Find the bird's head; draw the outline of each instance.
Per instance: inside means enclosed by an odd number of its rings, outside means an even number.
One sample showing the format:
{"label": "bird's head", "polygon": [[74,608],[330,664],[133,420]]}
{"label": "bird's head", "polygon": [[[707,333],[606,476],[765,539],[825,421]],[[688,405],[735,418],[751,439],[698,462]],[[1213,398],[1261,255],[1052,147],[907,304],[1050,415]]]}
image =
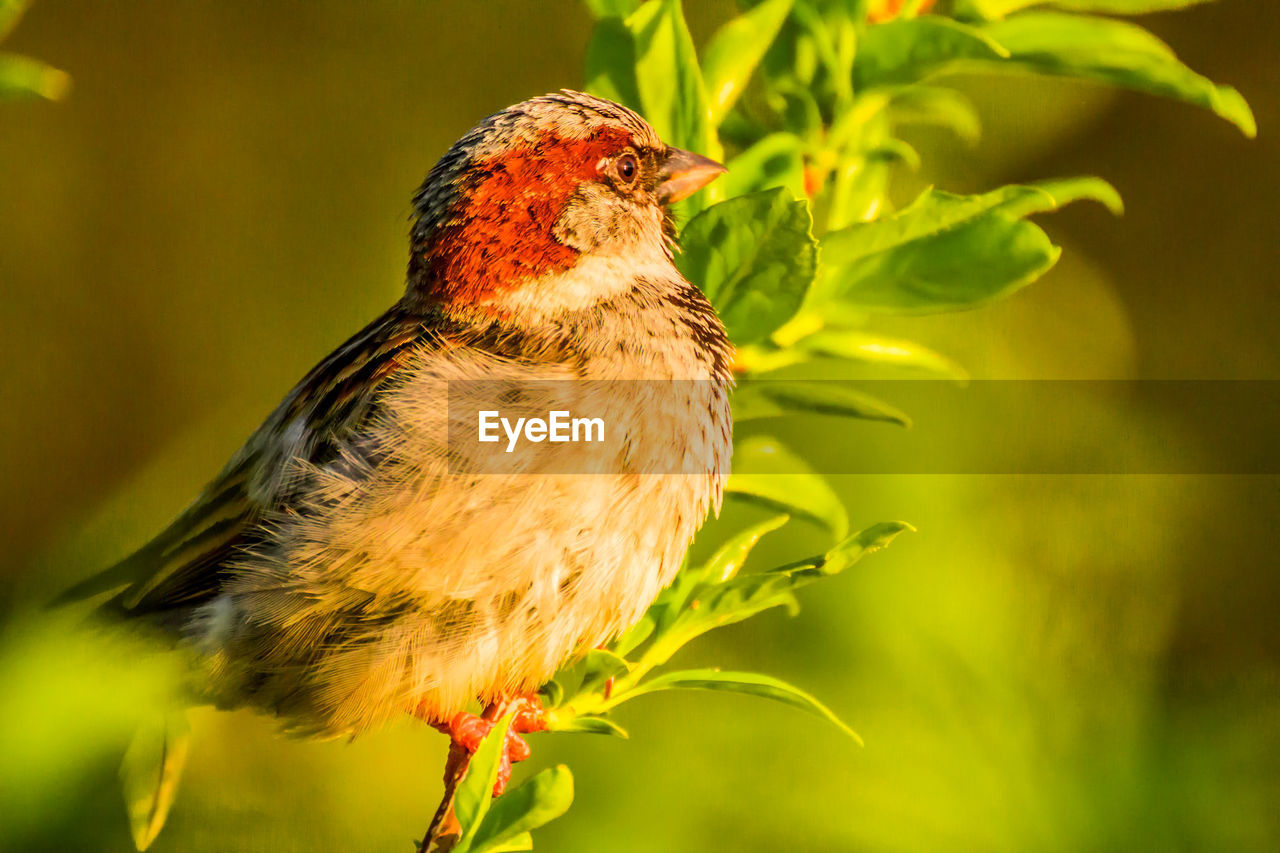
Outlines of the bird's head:
{"label": "bird's head", "polygon": [[561,311],[586,308],[630,286],[637,277],[672,272],[670,246],[673,228],[668,205],[693,193],[725,170],[707,157],[667,146],[641,117],[618,104],[576,92],[564,91],[519,103],[485,119],[443,155],[415,196],[408,287],[409,296],[461,311],[496,316],[524,315],[549,316]]}

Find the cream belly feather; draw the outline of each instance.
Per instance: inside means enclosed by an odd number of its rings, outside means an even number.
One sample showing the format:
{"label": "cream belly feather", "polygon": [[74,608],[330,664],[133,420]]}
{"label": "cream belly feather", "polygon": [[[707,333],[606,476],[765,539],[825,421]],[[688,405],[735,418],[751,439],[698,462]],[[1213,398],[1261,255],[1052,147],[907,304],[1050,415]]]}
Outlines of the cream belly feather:
{"label": "cream belly feather", "polygon": [[[574,653],[595,647],[636,622],[661,588],[670,582],[692,537],[720,497],[731,450],[726,338],[715,313],[670,263],[588,310],[570,312],[528,339],[559,354],[550,368],[519,342],[502,341],[502,347],[444,342],[429,334],[381,395],[373,423],[324,466],[285,456],[271,488],[288,488],[308,496],[305,505],[291,505],[263,521],[269,538],[235,563],[221,595],[196,611],[184,632],[197,658],[202,697],[224,707],[250,705],[277,715],[294,732],[325,736],[352,734],[403,712],[444,719],[472,701],[538,688]],[[658,467],[615,455],[592,459],[587,449],[571,471],[546,469],[541,444],[520,449],[502,473],[458,473],[457,442],[451,447],[448,415],[471,386],[486,388],[497,378],[528,389],[547,379],[581,391],[577,409],[602,418],[631,455],[642,442]]]}

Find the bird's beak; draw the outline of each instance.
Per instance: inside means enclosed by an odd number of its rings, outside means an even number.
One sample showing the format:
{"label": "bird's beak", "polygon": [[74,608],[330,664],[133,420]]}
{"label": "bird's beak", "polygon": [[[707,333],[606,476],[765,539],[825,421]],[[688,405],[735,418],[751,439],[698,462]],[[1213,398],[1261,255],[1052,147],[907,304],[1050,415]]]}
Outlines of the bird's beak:
{"label": "bird's beak", "polygon": [[657,188],[658,199],[664,203],[674,203],[688,197],[727,170],[722,164],[704,156],[677,148],[668,148],[659,172],[660,182]]}

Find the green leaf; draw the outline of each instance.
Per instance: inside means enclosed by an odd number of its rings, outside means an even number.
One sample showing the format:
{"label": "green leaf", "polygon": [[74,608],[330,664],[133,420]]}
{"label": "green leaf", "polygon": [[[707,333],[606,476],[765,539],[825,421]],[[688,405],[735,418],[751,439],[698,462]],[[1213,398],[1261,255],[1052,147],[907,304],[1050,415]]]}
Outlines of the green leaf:
{"label": "green leaf", "polygon": [[13,54],[0,53],[0,99],[27,97],[40,97],[50,100],[60,100],[70,88],[70,77],[65,73],[37,60]]}
{"label": "green leaf", "polygon": [[542,703],[545,708],[554,708],[562,704],[565,693],[563,685],[556,679],[552,679],[541,686],[539,692],[542,698]]}
{"label": "green leaf", "polygon": [[848,329],[823,329],[801,339],[796,346],[801,350],[822,356],[900,367],[914,368],[958,379],[967,379],[967,373],[951,359],[911,341]]}
{"label": "green leaf", "polygon": [[606,735],[629,740],[629,733],[619,725],[606,717],[576,713],[570,709],[563,711],[549,711],[547,715],[548,731],[570,733],[580,733]]}
{"label": "green leaf", "polygon": [[1031,283],[1055,264],[1061,252],[1036,225],[996,212],[930,238],[876,254],[849,266],[839,275],[837,296],[864,311],[887,313],[925,313],[968,309],[1005,296]]}
{"label": "green leaf", "polygon": [[688,605],[662,633],[658,634],[628,675],[618,680],[611,698],[587,697],[581,702],[583,711],[598,713],[607,711],[637,695],[648,672],[664,663],[689,641],[712,630],[742,621],[768,609],[784,607],[794,613],[799,607],[793,591],[817,579],[839,573],[865,555],[885,546],[899,533],[912,528],[901,521],[876,525],[842,541],[825,554],[763,572],[736,575],[725,582],[700,585]]}
{"label": "green leaf", "polygon": [[717,126],[739,97],[756,68],[775,38],[794,4],[794,0],[765,0],[758,5],[731,19],[716,32],[706,46],[703,59],[703,76],[710,105],[710,121]]}
{"label": "green leaf", "polygon": [[30,0],[0,0],[0,40],[6,38],[18,24],[26,10],[30,5]]}
{"label": "green leaf", "polygon": [[[804,34],[802,43],[811,55],[815,73],[820,70],[826,74],[816,76],[815,92],[833,112],[844,111],[853,100],[852,72],[857,36],[849,11],[842,2],[829,4],[827,9],[820,9],[810,0],[800,0],[794,8],[793,19]],[[807,72],[800,79],[813,80],[815,75]]]}
{"label": "green leaf", "polygon": [[915,528],[906,522],[894,521],[875,524],[845,539],[822,556],[779,567],[769,572],[786,574],[799,585],[818,577],[826,577],[838,574],[856,563],[863,557],[884,548],[903,532],[914,532]]}
{"label": "green leaf", "polygon": [[132,835],[138,850],[146,850],[162,829],[175,796],[190,745],[190,726],[185,712],[178,711],[159,716],[140,725],[129,745],[121,764],[119,773]]}
{"label": "green leaf", "polygon": [[[531,833],[524,832],[495,845],[485,845],[481,853],[522,853],[533,850],[533,841]],[[475,853],[474,847],[471,853]]]}
{"label": "green leaf", "polygon": [[755,436],[741,443],[735,448],[733,473],[726,484],[726,493],[778,510],[814,520],[826,527],[839,540],[848,532],[848,517],[842,502],[824,478],[812,472],[808,465],[771,437]]}
{"label": "green leaf", "polygon": [[797,135],[787,132],[779,132],[762,138],[727,163],[728,172],[719,180],[726,199],[775,188],[785,188],[793,198],[805,198],[804,156],[804,142]]}
{"label": "green leaf", "polygon": [[795,583],[790,575],[761,572],[738,576],[723,584],[699,586],[697,595],[654,637],[628,675],[616,682],[611,698],[593,697],[582,703],[582,710],[595,713],[606,712],[635,696],[636,686],[649,671],[665,663],[688,642],[712,630],[740,622],[766,610],[785,606],[793,615],[799,608],[792,589]]}
{"label": "green leaf", "polygon": [[633,692],[632,696],[672,689],[688,689],[736,692],[768,699],[794,707],[818,716],[830,722],[861,745],[863,740],[830,709],[810,694],[782,680],[764,675],[748,672],[721,671],[717,669],[697,669],[664,673],[640,684]]}
{"label": "green leaf", "polygon": [[981,130],[980,121],[973,103],[964,95],[952,89],[919,84],[890,89],[888,109],[891,120],[898,124],[922,124],[942,127],[950,130],[966,142],[973,143],[979,138]]}
{"label": "green leaf", "polygon": [[1097,178],[1073,178],[1026,185],[1009,185],[984,194],[964,196],[928,189],[897,214],[858,224],[827,234],[822,240],[822,256],[824,267],[833,268],[922,239],[932,238],[998,210],[1016,217],[1055,210],[1072,201],[1090,199],[1106,204],[1114,213],[1123,210],[1118,195],[1111,185]]}
{"label": "green leaf", "polygon": [[484,739],[471,758],[464,776],[457,786],[453,802],[454,812],[463,830],[455,849],[456,853],[468,853],[491,804],[493,790],[502,760],[507,732],[515,715],[511,712],[499,720]]}
{"label": "green leaf", "polygon": [[686,566],[680,571],[671,585],[661,592],[646,612],[645,619],[655,626],[655,633],[662,634],[686,609],[695,593],[708,585],[722,583],[734,577],[756,544],[764,535],[781,527],[790,519],[790,515],[780,514],[740,531],[720,546],[708,561],[698,567]]}
{"label": "green leaf", "polygon": [[800,136],[810,144],[819,145],[825,132],[822,110],[812,90],[789,80],[776,81],[768,93],[769,103],[781,118],[783,126]]}
{"label": "green leaf", "polygon": [[1096,199],[1117,213],[1122,209],[1119,196],[1109,184],[1093,177],[1049,181],[1034,185],[1011,185],[982,195],[959,196],[928,189],[900,213],[829,233],[823,240],[823,272],[811,293],[814,303],[827,299],[843,299],[862,310],[877,312],[922,312],[964,309],[1000,297],[1033,281],[1056,263],[1059,252],[1038,227],[1018,220],[1025,215],[1053,210],[1079,199]]}
{"label": "green leaf", "polygon": [[780,514],[748,527],[726,540],[704,564],[696,572],[699,579],[709,583],[723,583],[735,577],[744,564],[757,543],[766,535],[779,529],[791,519],[788,514]]}
{"label": "green leaf", "polygon": [[649,0],[626,20],[626,27],[633,34],[635,49],[635,74],[643,115],[667,143],[715,158],[721,157],[718,144],[711,131],[710,110],[693,42],[684,19],[679,0]]}
{"label": "green leaf", "polygon": [[[678,0],[648,0],[626,18],[608,17],[598,20],[588,44],[586,62],[586,87],[588,92],[625,104],[640,113],[667,143],[720,160],[724,155],[710,118],[710,110],[694,46]],[[707,205],[724,196],[722,190],[715,184],[679,204],[691,216]]]}
{"label": "green leaf", "polygon": [[1092,12],[1119,15],[1134,15],[1185,8],[1203,4],[1212,0],[964,0],[956,5],[958,15],[991,19],[999,19],[1012,12],[1033,6],[1048,6],[1075,12]]}
{"label": "green leaf", "polygon": [[681,234],[682,251],[676,262],[688,280],[698,285],[715,305],[731,336],[736,343],[748,343],[766,337],[795,313],[816,273],[817,249],[807,202],[794,200],[786,190],[778,188],[737,198],[712,206],[688,223]]}
{"label": "green leaf", "polygon": [[1013,216],[1022,217],[1038,213],[1051,212],[1075,201],[1092,200],[1104,205],[1113,215],[1120,216],[1124,211],[1123,201],[1117,190],[1107,181],[1094,177],[1076,177],[1072,178],[1048,179],[1027,185],[1010,185],[995,192],[995,197],[1001,200],[996,209]]}
{"label": "green leaf", "polygon": [[904,165],[912,171],[918,171],[922,164],[921,157],[914,147],[901,139],[889,138],[879,144],[868,149],[863,155],[868,163],[882,162],[889,163],[899,163]]}
{"label": "green leaf", "polygon": [[592,16],[597,19],[602,19],[612,17],[623,18],[633,13],[639,5],[639,0],[582,0]]}
{"label": "green leaf", "polygon": [[735,369],[750,376],[756,376],[807,362],[812,359],[805,353],[795,348],[778,349],[767,345],[745,345],[737,349],[735,360]]}
{"label": "green leaf", "polygon": [[595,26],[587,46],[585,63],[586,73],[585,90],[592,94],[624,105],[640,112],[644,110],[636,80],[635,69],[635,49],[633,36],[626,23],[617,18],[602,18]]}
{"label": "green leaf", "polygon": [[1010,55],[999,66],[1028,69],[1039,73],[1095,80],[1135,90],[1177,99],[1206,108],[1234,124],[1249,138],[1256,136],[1256,123],[1250,107],[1237,90],[1228,86],[1219,86],[1182,64],[1166,44],[1139,26],[1118,20],[1050,12],[1033,12],[985,25],[984,32],[1007,49]]}
{"label": "green leaf", "polygon": [[914,82],[926,76],[944,71],[965,60],[997,60],[1007,56],[1008,52],[996,38],[980,29],[933,15],[895,20],[867,28],[859,44],[854,69],[854,78],[857,88]]}
{"label": "green leaf", "polygon": [[647,613],[636,624],[622,634],[612,645],[614,650],[617,654],[625,656],[648,639],[656,627],[656,621]]}
{"label": "green leaf", "polygon": [[532,848],[510,845],[565,813],[571,805],[574,797],[573,777],[567,766],[559,765],[542,771],[518,787],[494,801],[476,833],[470,849],[472,853],[497,853],[504,850],[519,850]]}
{"label": "green leaf", "polygon": [[610,679],[626,673],[629,669],[629,662],[615,652],[605,649],[593,649],[585,656],[582,666],[584,673],[579,692],[586,692],[593,691],[600,688]]}
{"label": "green leaf", "polygon": [[740,422],[801,412],[848,417],[893,423],[906,427],[911,426],[911,418],[899,409],[871,395],[845,385],[811,380],[793,380],[745,382],[740,383],[734,395],[734,421]]}

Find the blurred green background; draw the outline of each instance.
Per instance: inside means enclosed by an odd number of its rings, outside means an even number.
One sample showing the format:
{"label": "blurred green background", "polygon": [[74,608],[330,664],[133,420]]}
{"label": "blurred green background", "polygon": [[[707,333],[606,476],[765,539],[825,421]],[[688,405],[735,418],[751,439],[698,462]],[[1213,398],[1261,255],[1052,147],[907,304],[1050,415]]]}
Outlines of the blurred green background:
{"label": "blurred green background", "polygon": [[[81,680],[77,665],[118,651],[63,643],[35,607],[56,590],[143,543],[191,497],[301,374],[401,293],[410,193],[443,150],[483,115],[537,93],[578,84],[590,20],[574,2],[330,2],[117,4],[39,0],[4,46],[68,70],[75,85],[65,102],[0,103],[0,442],[0,620],[0,717],[7,765],[0,783],[0,844],[16,849],[131,850],[114,774],[129,702],[149,673],[130,664],[113,677]],[[866,738],[860,749],[817,720],[745,698],[664,693],[620,710],[632,741],[576,736],[535,739],[533,767],[567,761],[578,779],[575,808],[537,835],[538,849],[579,851],[1277,849],[1280,845],[1280,565],[1276,547],[1280,489],[1275,477],[864,476],[836,478],[856,526],[902,517],[921,529],[834,582],[807,590],[800,619],[774,612],[696,643],[681,660],[779,674],[826,700]],[[1056,174],[1099,173],[1121,189],[1130,212],[1117,222],[1096,206],[1074,206],[1044,222],[1065,258],[1044,280],[991,309],[880,324],[956,357],[976,378],[1280,379],[1280,136],[1280,16],[1270,2],[1231,0],[1143,20],[1194,68],[1245,93],[1259,118],[1258,141],[1192,108],[1069,82],[974,77],[956,81],[981,104],[986,134],[974,149],[921,133],[927,173],[898,182],[966,192]],[[408,722],[349,743],[292,743],[252,715],[199,713],[188,775],[156,851],[409,850],[439,797],[444,738]],[[1149,413],[1101,409],[1095,433],[1056,436],[1064,451],[1142,435]],[[873,452],[878,424],[842,424],[820,440],[849,453]],[[731,0],[686,3],[694,38],[704,37],[731,11]]]}

